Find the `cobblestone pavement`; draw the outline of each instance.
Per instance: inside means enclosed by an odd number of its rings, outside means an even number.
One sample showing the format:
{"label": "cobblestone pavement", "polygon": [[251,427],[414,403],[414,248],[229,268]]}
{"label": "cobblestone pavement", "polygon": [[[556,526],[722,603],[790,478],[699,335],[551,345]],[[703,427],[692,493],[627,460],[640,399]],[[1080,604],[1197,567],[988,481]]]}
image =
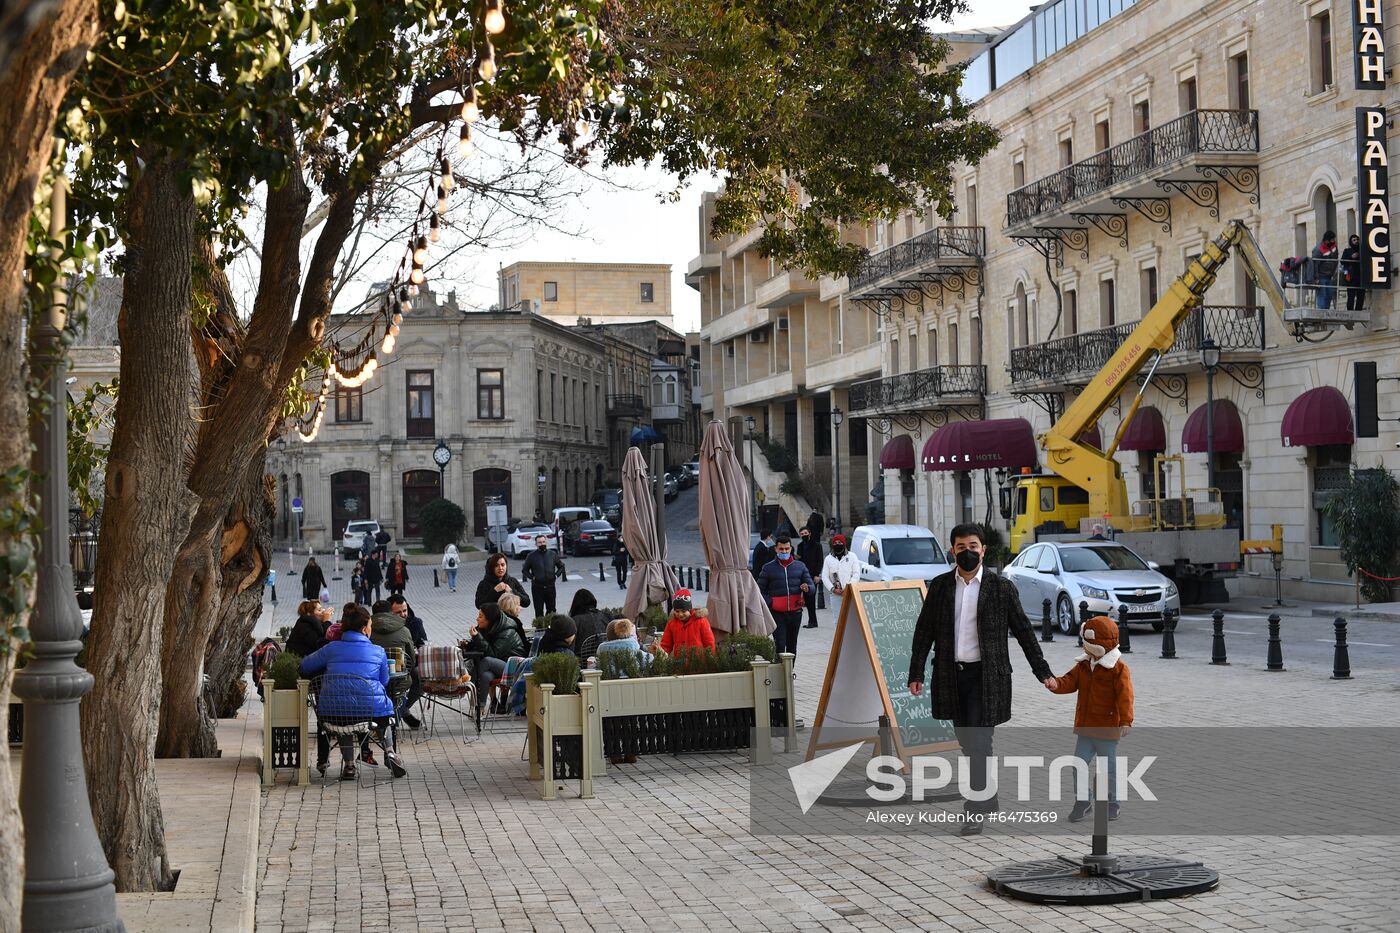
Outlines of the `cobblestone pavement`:
{"label": "cobblestone pavement", "polygon": [[[748,832],[748,771],[742,754],[644,758],[595,781],[596,800],[578,800],[576,782],[562,782],[558,800],[542,802],[522,760],[520,730],[468,738],[455,722],[442,734],[402,746],[411,773],[395,782],[383,768],[363,770],[356,784],[314,780],[303,790],[281,783],[263,795],[257,930],[923,930],[1071,931],[1136,930],[1391,930],[1400,900],[1394,881],[1400,839],[1283,837],[1133,839],[1123,845],[1161,854],[1189,853],[1222,873],[1217,891],[1175,901],[1092,908],[1036,906],[1001,898],[984,887],[984,871],[1004,863],[1066,853],[1065,839],[997,834],[963,840],[941,826],[920,837],[755,837]],[[1391,725],[1400,681],[1395,653],[1352,648],[1353,681],[1330,681],[1330,656],[1290,659],[1287,673],[1265,673],[1262,637],[1240,638],[1228,668],[1209,666],[1210,639],[1195,627],[1178,635],[1178,661],[1160,660],[1155,636],[1138,634],[1130,661],[1137,690],[1137,724],[1266,725]],[[426,585],[408,590],[434,641],[447,641],[465,632],[479,567],[467,566],[457,594]],[[819,629],[803,631],[796,676],[800,719],[813,719],[833,635],[833,612],[823,611]],[[1016,680],[1013,725],[1069,725],[1071,706],[1034,685],[1013,647]],[[561,588],[561,603],[588,582],[605,605],[622,603],[612,578],[605,582],[575,580]],[[1065,670],[1076,653],[1073,642],[1062,637],[1044,648],[1053,670]],[[1400,627],[1363,640],[1400,644]],[[279,624],[290,623],[284,598]]]}

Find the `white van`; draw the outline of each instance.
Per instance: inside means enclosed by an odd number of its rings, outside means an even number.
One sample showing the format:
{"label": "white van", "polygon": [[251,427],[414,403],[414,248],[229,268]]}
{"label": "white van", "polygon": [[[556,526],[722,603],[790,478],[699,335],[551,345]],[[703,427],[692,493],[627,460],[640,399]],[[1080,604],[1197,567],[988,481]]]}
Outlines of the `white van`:
{"label": "white van", "polygon": [[931,530],[921,526],[905,524],[859,525],[851,535],[850,551],[860,562],[860,577],[861,581],[929,580],[952,569],[947,562],[943,546]]}

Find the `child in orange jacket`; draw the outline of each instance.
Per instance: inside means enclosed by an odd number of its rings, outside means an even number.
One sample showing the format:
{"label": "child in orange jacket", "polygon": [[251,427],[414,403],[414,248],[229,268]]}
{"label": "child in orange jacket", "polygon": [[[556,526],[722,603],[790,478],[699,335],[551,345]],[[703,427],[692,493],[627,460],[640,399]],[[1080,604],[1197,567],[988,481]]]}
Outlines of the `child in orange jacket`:
{"label": "child in orange jacket", "polygon": [[[1085,653],[1078,658],[1074,667],[1057,679],[1050,689],[1057,694],[1078,693],[1074,723],[1077,739],[1075,755],[1086,762],[1092,775],[1096,755],[1108,758],[1109,804],[1109,819],[1116,820],[1120,812],[1116,791],[1117,740],[1129,732],[1134,718],[1133,688],[1130,673],[1119,652],[1119,631],[1115,621],[1105,616],[1098,616],[1085,621],[1080,632]],[[1069,822],[1078,822],[1084,819],[1091,807],[1086,795],[1077,799],[1068,817]]]}
{"label": "child in orange jacket", "polygon": [[659,643],[660,650],[669,653],[675,653],[684,648],[701,648],[714,651],[716,641],[703,609],[697,610],[693,608],[692,592],[687,589],[680,589],[672,599],[672,610]]}

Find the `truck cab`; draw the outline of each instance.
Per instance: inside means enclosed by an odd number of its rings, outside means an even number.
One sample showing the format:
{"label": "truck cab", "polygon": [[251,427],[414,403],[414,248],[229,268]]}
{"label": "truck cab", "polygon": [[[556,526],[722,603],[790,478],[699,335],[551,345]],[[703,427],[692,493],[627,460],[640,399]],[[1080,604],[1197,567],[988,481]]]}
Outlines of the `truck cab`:
{"label": "truck cab", "polygon": [[1050,474],[1022,474],[1010,491],[1010,503],[1004,503],[1003,513],[1010,523],[1009,548],[1016,555],[1027,545],[1036,542],[1037,529],[1043,533],[1078,533],[1081,520],[1089,517],[1089,493],[1066,479]]}

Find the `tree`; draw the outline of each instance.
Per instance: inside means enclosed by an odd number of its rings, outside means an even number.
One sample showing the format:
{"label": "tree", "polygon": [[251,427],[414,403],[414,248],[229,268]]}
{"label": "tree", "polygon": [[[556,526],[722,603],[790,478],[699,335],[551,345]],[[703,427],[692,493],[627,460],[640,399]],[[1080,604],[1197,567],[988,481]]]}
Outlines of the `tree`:
{"label": "tree", "polygon": [[423,532],[423,545],[429,552],[444,550],[448,544],[458,544],[466,528],[467,521],[465,513],[460,506],[444,498],[436,498],[424,504],[419,513],[419,522]]}
{"label": "tree", "polygon": [[[110,739],[88,750],[93,780],[94,809],[122,891],[160,886],[159,805],[143,759],[130,789],[118,790],[131,748],[149,749],[151,711],[160,710],[156,750],[165,755],[211,754],[214,747],[197,677],[201,661],[236,644],[249,616],[234,608],[260,579],[267,558],[259,545],[254,495],[267,441],[292,422],[315,423],[334,367],[343,374],[367,365],[380,334],[389,331],[393,303],[360,316],[361,338],[330,326],[337,261],[380,180],[429,128],[440,127],[415,217],[424,230],[444,134],[472,106],[526,149],[555,145],[566,162],[582,165],[600,152],[605,166],[658,159],[682,180],[719,169],[728,180],[715,223],[722,234],[767,221],[761,247],[777,258],[825,271],[849,271],[863,253],[840,242],[837,219],[887,216],[919,202],[948,210],[952,163],[981,156],[994,142],[991,129],[971,121],[955,93],[959,76],[940,67],[946,48],[929,38],[923,22],[950,2],[875,4],[589,0],[565,9],[546,2],[512,3],[505,32],[490,38],[477,25],[475,5],[418,0],[398,4],[279,6],[267,0],[235,0],[214,20],[200,3],[131,1],[110,10],[106,39],[74,94],[66,130],[85,147],[82,194],[92,216],[106,220],[122,237],[128,279],[122,326],[152,329],[126,341],[121,387],[108,472],[109,491],[162,484],[156,501],[126,504],[126,516],[146,520],[125,560],[103,562],[97,588],[114,591],[95,613],[91,650],[102,693],[84,709],[85,726],[109,729]],[[252,308],[234,303],[220,265],[246,240],[237,220],[256,190],[265,203]],[[124,665],[135,637],[146,654],[141,664]],[[472,191],[474,170],[458,164],[458,185]],[[307,229],[317,231],[304,269],[300,246]],[[158,605],[163,625],[134,633]],[[161,232],[142,218],[168,216],[177,222]],[[161,277],[148,264],[157,255],[166,263]],[[406,286],[407,255],[395,284]],[[184,320],[184,348],[172,322]]]}
{"label": "tree", "polygon": [[1391,600],[1392,582],[1386,579],[1400,576],[1400,484],[1388,470],[1378,467],[1351,472],[1346,483],[1325,506],[1325,514],[1333,522],[1339,540],[1341,556],[1351,574],[1361,574],[1360,587],[1367,600],[1374,602],[1387,602]]}
{"label": "tree", "polygon": [[[95,0],[18,0],[6,4],[0,16],[0,159],[0,708],[7,708],[16,647],[24,636],[31,595],[34,504],[28,494],[29,445],[27,372],[22,334],[28,305],[24,272],[27,257],[38,252],[30,231],[37,185],[47,175],[52,153],[52,125],[71,78],[95,36]],[[0,930],[18,929],[24,870],[22,830],[7,748],[0,745]]]}

